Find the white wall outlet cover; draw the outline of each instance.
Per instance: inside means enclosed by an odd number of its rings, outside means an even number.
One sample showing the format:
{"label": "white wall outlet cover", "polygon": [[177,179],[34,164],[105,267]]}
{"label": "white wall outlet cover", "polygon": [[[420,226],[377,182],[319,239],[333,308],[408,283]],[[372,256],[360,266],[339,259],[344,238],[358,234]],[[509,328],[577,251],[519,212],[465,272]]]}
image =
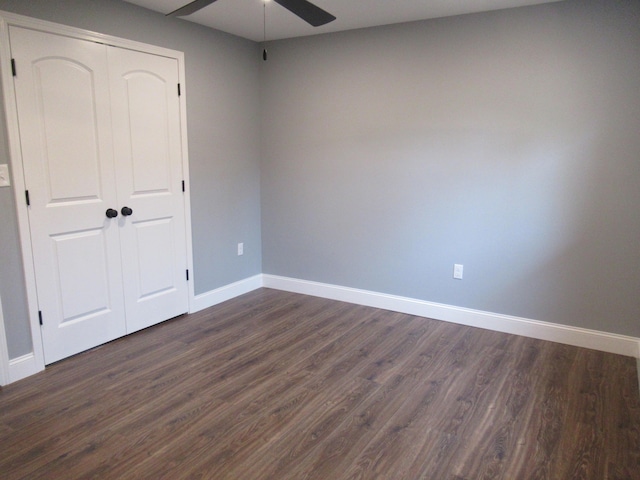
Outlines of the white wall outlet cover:
{"label": "white wall outlet cover", "polygon": [[0,164],[0,187],[7,187],[11,185],[8,166],[7,164]]}
{"label": "white wall outlet cover", "polygon": [[238,243],[237,250],[237,255],[239,256],[243,255],[244,251],[244,244],[242,243]]}

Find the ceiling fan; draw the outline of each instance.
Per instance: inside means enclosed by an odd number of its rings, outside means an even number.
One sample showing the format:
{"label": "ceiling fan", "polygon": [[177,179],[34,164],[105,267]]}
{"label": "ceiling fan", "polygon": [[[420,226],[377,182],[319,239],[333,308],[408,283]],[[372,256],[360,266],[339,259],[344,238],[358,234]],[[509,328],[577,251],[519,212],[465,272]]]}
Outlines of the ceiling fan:
{"label": "ceiling fan", "polygon": [[[336,19],[336,17],[306,0],[273,0],[314,27],[322,26]],[[215,2],[217,0],[195,0],[167,14],[166,16],[187,16]]]}

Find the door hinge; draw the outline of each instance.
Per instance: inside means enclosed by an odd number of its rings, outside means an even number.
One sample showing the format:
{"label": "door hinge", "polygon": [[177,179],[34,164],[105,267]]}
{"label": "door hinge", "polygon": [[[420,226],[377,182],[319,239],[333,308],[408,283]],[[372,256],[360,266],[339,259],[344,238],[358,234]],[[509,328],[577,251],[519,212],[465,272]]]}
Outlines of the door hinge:
{"label": "door hinge", "polygon": [[185,186],[185,182],[186,181],[182,180],[182,192],[185,192],[186,191]]}
{"label": "door hinge", "polygon": [[11,64],[12,74],[14,77],[17,76],[16,64],[15,59],[12,58],[11,60]]}
{"label": "door hinge", "polygon": [[43,320],[42,313],[40,310],[38,313],[39,320],[39,324],[42,326],[43,324]]}
{"label": "door hinge", "polygon": [[181,96],[181,87],[179,82],[177,85],[178,96]]}
{"label": "door hinge", "polygon": [[189,271],[187,268],[186,273],[186,280],[189,281]]}
{"label": "door hinge", "polygon": [[27,190],[25,190],[25,197],[27,206],[30,206],[30,200],[29,191]]}

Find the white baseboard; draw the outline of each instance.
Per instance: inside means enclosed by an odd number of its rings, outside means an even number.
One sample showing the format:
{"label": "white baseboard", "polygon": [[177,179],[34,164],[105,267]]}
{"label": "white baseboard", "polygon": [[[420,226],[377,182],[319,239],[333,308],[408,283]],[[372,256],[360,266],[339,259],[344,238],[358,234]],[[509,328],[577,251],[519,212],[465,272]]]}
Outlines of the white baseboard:
{"label": "white baseboard", "polygon": [[263,287],[271,288],[363,305],[475,327],[603,351],[632,357],[640,358],[640,338],[633,337],[569,326],[453,306],[363,290],[272,275],[263,274]]}
{"label": "white baseboard", "polygon": [[252,277],[247,278],[205,293],[195,296],[192,303],[191,313],[197,312],[257,289],[263,286],[262,274],[259,274]]}
{"label": "white baseboard", "polygon": [[37,364],[34,353],[30,353],[25,355],[9,360],[9,383],[15,382],[22,379],[37,373],[44,369]]}
{"label": "white baseboard", "polygon": [[[626,336],[593,330],[556,324],[523,318],[464,308],[398,296],[339,286],[266,274],[260,274],[193,297],[191,314],[263,287],[315,296],[409,314],[454,323],[560,343],[634,357],[638,360],[638,372],[640,384],[640,338]],[[43,370],[38,366],[34,353],[9,360],[8,383],[17,381]]]}

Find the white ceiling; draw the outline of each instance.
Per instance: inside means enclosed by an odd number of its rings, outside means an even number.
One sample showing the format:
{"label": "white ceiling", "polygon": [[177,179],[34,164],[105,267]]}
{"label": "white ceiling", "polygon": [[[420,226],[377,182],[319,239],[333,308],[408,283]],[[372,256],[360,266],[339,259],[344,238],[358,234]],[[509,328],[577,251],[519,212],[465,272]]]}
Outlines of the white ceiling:
{"label": "white ceiling", "polygon": [[[337,17],[335,21],[320,27],[313,27],[274,2],[269,1],[264,6],[264,0],[217,0],[216,2],[183,19],[255,41],[263,41],[263,12],[266,7],[266,32],[267,40],[273,40],[347,30],[456,15],[553,2],[562,0],[311,0],[313,3]],[[190,2],[192,0],[124,0],[130,3],[166,14]]]}

